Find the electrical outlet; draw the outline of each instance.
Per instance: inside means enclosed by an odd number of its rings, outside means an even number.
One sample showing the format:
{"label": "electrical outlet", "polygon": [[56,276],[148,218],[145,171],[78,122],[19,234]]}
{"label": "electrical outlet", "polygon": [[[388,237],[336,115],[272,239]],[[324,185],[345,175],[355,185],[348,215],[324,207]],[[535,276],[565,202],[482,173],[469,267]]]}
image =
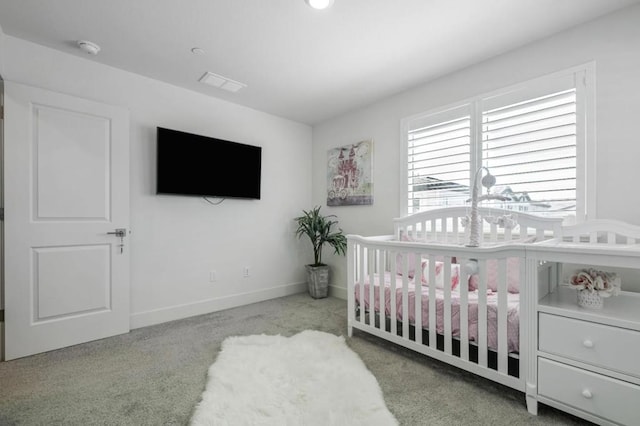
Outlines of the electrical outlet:
{"label": "electrical outlet", "polygon": [[248,277],[250,276],[250,268],[248,267],[244,267],[243,270],[243,277],[247,278]]}
{"label": "electrical outlet", "polygon": [[209,281],[213,283],[213,282],[217,282],[217,272],[213,270],[209,272]]}

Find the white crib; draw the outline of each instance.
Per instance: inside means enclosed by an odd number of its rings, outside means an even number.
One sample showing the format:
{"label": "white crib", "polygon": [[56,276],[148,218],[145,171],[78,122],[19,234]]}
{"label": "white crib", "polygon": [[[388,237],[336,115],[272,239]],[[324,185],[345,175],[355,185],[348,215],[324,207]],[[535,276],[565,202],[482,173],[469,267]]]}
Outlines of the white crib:
{"label": "white crib", "polygon": [[[612,220],[596,220],[572,226],[562,226],[559,220],[488,208],[479,208],[483,228],[480,247],[467,247],[467,208],[447,208],[394,219],[394,235],[367,237],[348,234],[348,333],[351,337],[354,329],[362,330],[525,393],[528,411],[536,415],[539,401],[602,425],[637,424],[640,399],[640,368],[636,359],[640,349],[640,269],[640,227]],[[594,268],[625,275],[624,281],[637,292],[621,291],[619,296],[606,299],[604,309],[592,310],[578,306],[576,290],[568,288],[568,277],[585,268]]]}
{"label": "white crib", "polygon": [[536,277],[526,269],[538,266],[525,261],[526,247],[531,244],[560,236],[561,219],[544,218],[523,213],[490,208],[479,208],[479,214],[483,223],[481,247],[467,247],[468,208],[456,207],[429,211],[393,220],[394,235],[366,237],[348,234],[348,335],[352,336],[353,328],[367,332],[502,384],[525,392],[526,381],[519,371],[524,371],[528,361],[527,334],[532,329],[525,324],[535,313],[525,301],[535,284],[527,277]]}

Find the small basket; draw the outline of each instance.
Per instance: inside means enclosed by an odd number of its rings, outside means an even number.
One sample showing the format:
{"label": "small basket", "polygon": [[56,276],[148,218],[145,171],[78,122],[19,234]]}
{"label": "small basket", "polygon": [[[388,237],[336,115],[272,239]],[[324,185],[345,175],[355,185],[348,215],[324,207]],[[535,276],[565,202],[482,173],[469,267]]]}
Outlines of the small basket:
{"label": "small basket", "polygon": [[577,290],[577,296],[578,306],[589,309],[603,309],[603,299],[597,291],[583,290]]}

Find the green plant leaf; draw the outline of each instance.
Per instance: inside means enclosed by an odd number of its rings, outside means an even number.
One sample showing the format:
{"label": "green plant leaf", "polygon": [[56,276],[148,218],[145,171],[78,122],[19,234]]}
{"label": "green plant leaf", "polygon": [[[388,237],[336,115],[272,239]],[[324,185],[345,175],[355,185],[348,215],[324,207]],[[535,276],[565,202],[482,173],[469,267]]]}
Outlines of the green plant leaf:
{"label": "green plant leaf", "polygon": [[334,253],[338,255],[346,255],[347,239],[343,232],[339,227],[337,231],[333,231],[333,227],[338,225],[338,220],[331,220],[337,216],[333,215],[322,215],[320,211],[321,206],[316,206],[310,210],[304,210],[301,216],[294,218],[298,225],[295,232],[297,237],[300,238],[307,236],[312,244],[314,252],[314,265],[318,265],[322,264],[322,249],[325,243],[334,248]]}

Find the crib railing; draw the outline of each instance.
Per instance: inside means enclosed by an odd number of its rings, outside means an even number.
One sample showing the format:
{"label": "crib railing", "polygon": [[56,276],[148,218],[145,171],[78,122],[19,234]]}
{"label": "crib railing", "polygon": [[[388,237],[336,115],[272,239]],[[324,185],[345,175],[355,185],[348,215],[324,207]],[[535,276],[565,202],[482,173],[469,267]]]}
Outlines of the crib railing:
{"label": "crib railing", "polygon": [[[481,223],[481,242],[488,244],[493,244],[500,241],[519,241],[523,242],[540,241],[559,235],[563,219],[538,216],[526,213],[479,206],[478,210]],[[394,234],[397,240],[406,236],[416,241],[427,242],[439,242],[458,245],[466,245],[469,241],[469,208],[464,206],[443,208],[433,211],[426,211],[393,220],[394,226]]]}
{"label": "crib railing", "polygon": [[[526,266],[524,260],[525,248],[520,244],[475,248],[446,244],[429,244],[394,240],[392,236],[368,237],[348,235],[348,335],[352,335],[354,327],[516,389],[524,391],[525,385],[519,374],[521,358],[526,340],[518,338],[518,347],[510,349],[508,344],[509,296],[507,278],[507,260],[518,267],[517,279],[522,287],[525,282]],[[496,268],[495,284],[498,290],[488,297],[488,266],[491,261]],[[454,271],[458,271],[459,289],[455,293],[450,285]],[[489,327],[497,335],[497,344],[489,347]],[[473,275],[478,291],[469,291],[468,282]],[[526,333],[521,320],[515,333],[521,335]],[[477,321],[470,325],[469,319],[472,314],[477,316]],[[423,274],[422,261],[427,261],[429,266]],[[435,271],[439,261],[441,266],[441,276]],[[470,327],[477,327],[476,336],[470,333]],[[443,284],[441,289],[436,288],[439,282]]]}
{"label": "crib railing", "polygon": [[567,242],[595,244],[605,244],[609,245],[628,244],[640,244],[640,227],[631,225],[623,222],[612,220],[600,219],[569,226],[562,227],[562,241]]}

